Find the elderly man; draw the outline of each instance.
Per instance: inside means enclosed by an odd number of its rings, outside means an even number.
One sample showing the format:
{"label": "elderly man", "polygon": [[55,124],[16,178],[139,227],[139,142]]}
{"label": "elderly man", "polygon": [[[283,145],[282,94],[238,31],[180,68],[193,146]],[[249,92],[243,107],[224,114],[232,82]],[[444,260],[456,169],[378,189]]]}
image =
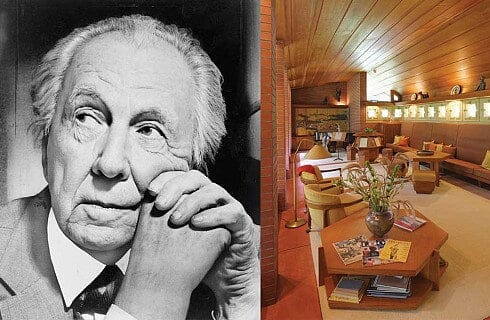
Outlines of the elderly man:
{"label": "elderly man", "polygon": [[221,74],[196,41],[183,30],[142,15],[108,19],[75,31],[61,41],[44,57],[32,85],[32,96],[36,120],[32,127],[42,145],[43,167],[48,187],[36,196],[17,200],[5,205],[0,211],[0,253],[0,314],[3,319],[185,319],[188,314],[192,291],[203,282],[213,291],[216,303],[211,313],[197,318],[234,319],[256,319],[260,318],[259,295],[258,229],[238,201],[196,169],[205,170],[205,160],[212,160],[224,133],[225,109],[220,86]]}

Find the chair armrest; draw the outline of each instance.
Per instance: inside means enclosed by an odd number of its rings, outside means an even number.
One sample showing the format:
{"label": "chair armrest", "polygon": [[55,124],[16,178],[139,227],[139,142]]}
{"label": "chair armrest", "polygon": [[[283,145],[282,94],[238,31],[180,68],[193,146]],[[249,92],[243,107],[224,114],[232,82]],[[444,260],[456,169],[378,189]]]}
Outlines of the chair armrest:
{"label": "chair armrest", "polygon": [[363,201],[362,196],[358,195],[354,195],[346,193],[343,193],[339,195],[341,201],[340,206],[343,207],[348,206],[359,203]]}
{"label": "chair armrest", "polygon": [[330,172],[339,171],[340,174],[341,172],[341,168],[337,168],[333,169],[320,169],[320,172]]}

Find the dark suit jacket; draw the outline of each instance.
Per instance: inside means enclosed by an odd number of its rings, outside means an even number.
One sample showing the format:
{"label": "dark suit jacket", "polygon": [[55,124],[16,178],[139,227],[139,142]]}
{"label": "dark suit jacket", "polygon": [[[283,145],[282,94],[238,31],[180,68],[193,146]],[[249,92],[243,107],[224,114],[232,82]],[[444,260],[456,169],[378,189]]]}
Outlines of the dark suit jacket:
{"label": "dark suit jacket", "polygon": [[[50,196],[47,188],[35,196],[15,200],[0,207],[0,319],[4,320],[37,319],[41,320],[52,319],[73,319],[73,312],[65,306],[50,258],[47,237],[47,220],[50,209]],[[213,296],[208,288],[200,285],[195,291],[192,297],[187,319],[208,319],[215,302]]]}

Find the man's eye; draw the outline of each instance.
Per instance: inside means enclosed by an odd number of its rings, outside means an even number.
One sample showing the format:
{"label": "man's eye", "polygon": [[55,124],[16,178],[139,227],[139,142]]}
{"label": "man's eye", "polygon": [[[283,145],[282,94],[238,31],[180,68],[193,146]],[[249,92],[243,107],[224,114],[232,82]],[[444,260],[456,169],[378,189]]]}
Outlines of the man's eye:
{"label": "man's eye", "polygon": [[150,138],[158,138],[163,137],[163,135],[161,131],[159,129],[152,126],[144,126],[140,128],[136,131],[139,133]]}
{"label": "man's eye", "polygon": [[100,120],[94,112],[84,111],[76,113],[75,117],[77,122],[81,123],[85,125],[94,125],[99,124],[102,122]]}

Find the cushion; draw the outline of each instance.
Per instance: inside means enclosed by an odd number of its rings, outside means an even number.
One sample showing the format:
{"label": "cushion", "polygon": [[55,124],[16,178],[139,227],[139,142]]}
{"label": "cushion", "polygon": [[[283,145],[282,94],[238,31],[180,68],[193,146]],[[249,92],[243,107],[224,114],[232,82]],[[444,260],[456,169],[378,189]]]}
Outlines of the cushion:
{"label": "cushion", "polygon": [[438,143],[440,144],[435,144],[435,150],[433,151],[437,151],[442,152],[443,148],[443,143]]}
{"label": "cushion", "polygon": [[307,180],[317,180],[317,179],[316,175],[306,171],[301,172],[301,177]]}
{"label": "cushion", "polygon": [[394,138],[393,144],[398,144],[403,136],[397,135],[395,135]]}
{"label": "cushion", "polygon": [[487,150],[486,153],[485,157],[482,163],[482,167],[486,169],[489,169],[490,171],[490,150]]}
{"label": "cushion", "polygon": [[434,144],[434,140],[430,141],[424,141],[423,143],[422,150],[430,150],[429,148],[431,144]]}
{"label": "cushion", "polygon": [[443,145],[442,152],[450,154],[452,159],[453,158],[456,157],[456,150],[457,148],[451,145]]}
{"label": "cushion", "polygon": [[409,145],[409,141],[410,137],[404,136],[403,135],[398,144],[400,146],[407,146]]}

